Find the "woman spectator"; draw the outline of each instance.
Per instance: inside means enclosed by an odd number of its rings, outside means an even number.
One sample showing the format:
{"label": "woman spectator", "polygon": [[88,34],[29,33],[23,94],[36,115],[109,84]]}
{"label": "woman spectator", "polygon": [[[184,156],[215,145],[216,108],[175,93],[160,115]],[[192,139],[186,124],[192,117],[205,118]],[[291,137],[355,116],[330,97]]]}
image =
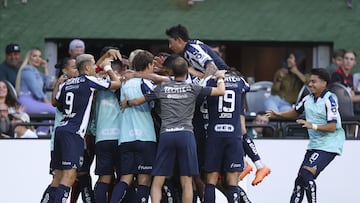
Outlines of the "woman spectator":
{"label": "woman spectator", "polygon": [[292,105],[296,102],[299,92],[301,88],[306,82],[308,76],[304,75],[305,63],[305,56],[303,52],[295,51],[289,54],[286,62],[283,67],[278,70],[275,74],[272,88],[271,92],[271,96],[266,100],[265,99],[264,105],[266,110],[283,111],[287,110],[292,109]]}
{"label": "woman spectator", "polygon": [[3,80],[0,80],[0,104],[5,104],[7,105],[9,110],[9,114],[16,113],[14,112],[19,112],[23,111],[16,97],[16,95],[10,93],[10,89],[14,87],[9,86],[12,85]]}
{"label": "woman spectator", "polygon": [[[16,81],[16,89],[18,96],[19,101],[22,106],[24,106],[26,113],[43,113],[45,112],[50,113],[55,113],[55,109],[48,100],[44,91],[44,87],[49,86],[50,82],[50,78],[47,74],[47,64],[46,60],[42,59],[41,52],[38,48],[33,48],[27,53],[22,65],[18,73]],[[44,69],[44,73],[40,72],[37,68],[41,67]]]}

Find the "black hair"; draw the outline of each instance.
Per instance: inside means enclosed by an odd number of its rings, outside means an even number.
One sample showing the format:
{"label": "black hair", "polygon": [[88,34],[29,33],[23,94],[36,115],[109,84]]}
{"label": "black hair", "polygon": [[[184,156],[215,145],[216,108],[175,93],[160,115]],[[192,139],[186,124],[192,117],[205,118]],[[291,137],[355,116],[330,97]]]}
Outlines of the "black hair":
{"label": "black hair", "polygon": [[62,74],[63,76],[63,69],[67,67],[69,64],[69,60],[70,60],[74,59],[70,57],[66,57],[64,58],[58,62],[55,66],[56,69],[60,69],[59,70],[57,77],[59,78]]}
{"label": "black hair", "polygon": [[329,73],[326,69],[322,68],[313,68],[312,70],[311,68],[311,73],[312,75],[316,75],[322,80],[326,82],[328,83],[326,84],[330,84],[331,78]]}
{"label": "black hair", "polygon": [[190,40],[190,38],[187,30],[186,27],[185,27],[180,24],[179,25],[171,27],[172,28],[167,29],[165,33],[166,33],[167,36],[175,39],[177,38],[181,38],[182,40],[186,42]]}

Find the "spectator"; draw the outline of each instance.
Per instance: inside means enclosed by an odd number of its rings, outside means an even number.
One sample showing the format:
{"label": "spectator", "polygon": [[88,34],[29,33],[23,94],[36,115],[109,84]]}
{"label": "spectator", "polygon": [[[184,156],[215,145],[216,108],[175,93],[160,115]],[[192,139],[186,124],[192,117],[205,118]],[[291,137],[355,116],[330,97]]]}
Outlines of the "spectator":
{"label": "spectator", "polygon": [[[50,85],[50,78],[47,74],[47,60],[42,59],[41,52],[38,48],[34,48],[29,50],[18,73],[16,83],[16,89],[18,96],[19,101],[22,106],[24,106],[26,113],[43,113],[45,112],[50,113],[55,113],[55,109],[50,103],[44,91],[43,90],[45,87]],[[38,69],[41,65],[44,69],[46,73],[41,73]]]}
{"label": "spectator", "polygon": [[326,69],[331,73],[338,69],[339,67],[343,66],[344,59],[344,55],[345,51],[344,49],[337,49],[337,51],[336,49],[332,55],[332,62]]}
{"label": "spectator", "polygon": [[303,72],[305,68],[305,56],[303,52],[295,51],[289,54],[287,58],[287,62],[284,63],[284,67],[280,68],[275,74],[271,94],[272,94],[264,103],[266,110],[283,111],[289,110],[296,101],[300,90],[302,86],[306,83],[306,77]]}
{"label": "spectator", "polygon": [[4,103],[0,103],[0,134],[1,132],[0,138],[10,138],[11,134],[11,122],[10,122],[8,106]]}
{"label": "spectator", "polygon": [[[254,128],[250,128],[247,130],[247,134],[252,138],[268,137],[272,136],[268,134],[263,134],[266,133],[266,128],[262,127],[252,127]],[[269,119],[266,115],[266,112],[258,112],[256,115],[256,116],[252,123],[254,124],[263,125],[267,124],[269,123]]]}
{"label": "spectator", "polygon": [[78,56],[85,53],[85,45],[84,41],[83,41],[79,39],[73,39],[69,44],[69,53],[70,57],[75,59]]}
{"label": "spectator", "polygon": [[12,113],[23,111],[22,107],[21,107],[19,102],[17,100],[16,95],[11,94],[9,91],[10,88],[8,84],[4,81],[0,80],[0,104],[6,104],[9,110],[10,115]]}
{"label": "spectator", "polygon": [[24,125],[17,125],[15,124],[24,123],[30,123],[30,118],[28,114],[24,112],[20,112],[22,113],[18,113],[12,114],[13,119],[12,122],[13,125],[16,125],[14,129],[14,137],[17,138],[38,138],[38,137],[34,131],[32,126]]}
{"label": "spectator", "polygon": [[17,44],[10,44],[6,46],[5,51],[6,55],[5,60],[1,65],[0,63],[0,80],[6,80],[10,82],[13,86],[15,86],[17,74],[21,64],[21,57],[20,46]]}
{"label": "spectator", "polygon": [[351,72],[351,71],[356,64],[356,62],[357,54],[352,50],[346,50],[344,54],[344,62],[342,67],[340,67],[333,72],[331,76],[331,82],[338,82],[342,84],[349,89],[350,92],[352,96],[352,101],[355,102],[360,102],[360,95],[356,95],[354,89],[354,85],[353,76]]}

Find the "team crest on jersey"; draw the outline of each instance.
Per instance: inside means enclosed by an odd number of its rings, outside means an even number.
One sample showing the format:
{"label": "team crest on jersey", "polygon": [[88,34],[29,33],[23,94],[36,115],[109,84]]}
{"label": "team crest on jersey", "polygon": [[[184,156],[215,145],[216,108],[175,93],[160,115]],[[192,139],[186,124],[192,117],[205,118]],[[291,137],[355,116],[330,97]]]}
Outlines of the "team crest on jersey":
{"label": "team crest on jersey", "polygon": [[203,57],[201,53],[198,53],[198,55],[197,53],[195,57],[198,59],[201,59]]}

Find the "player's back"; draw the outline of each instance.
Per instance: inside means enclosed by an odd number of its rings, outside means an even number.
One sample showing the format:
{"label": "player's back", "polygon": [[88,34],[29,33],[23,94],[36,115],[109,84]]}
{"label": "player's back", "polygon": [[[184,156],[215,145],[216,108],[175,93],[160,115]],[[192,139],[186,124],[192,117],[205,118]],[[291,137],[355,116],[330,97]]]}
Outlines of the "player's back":
{"label": "player's back", "polygon": [[82,136],[85,134],[89,119],[90,115],[91,106],[95,89],[108,89],[110,82],[102,81],[95,77],[82,74],[77,77],[71,78],[66,81],[60,88],[59,92],[56,99],[60,104],[59,109],[63,114],[63,118],[58,127],[65,128],[60,130],[65,130],[71,132],[75,132]]}
{"label": "player's back", "polygon": [[[224,78],[226,90],[224,96],[211,96],[207,99],[209,118],[208,132],[208,136],[241,136],[240,115],[244,113],[244,94],[249,88],[247,84],[242,77],[236,76],[227,76]],[[211,80],[210,86],[215,86],[216,82]]]}

